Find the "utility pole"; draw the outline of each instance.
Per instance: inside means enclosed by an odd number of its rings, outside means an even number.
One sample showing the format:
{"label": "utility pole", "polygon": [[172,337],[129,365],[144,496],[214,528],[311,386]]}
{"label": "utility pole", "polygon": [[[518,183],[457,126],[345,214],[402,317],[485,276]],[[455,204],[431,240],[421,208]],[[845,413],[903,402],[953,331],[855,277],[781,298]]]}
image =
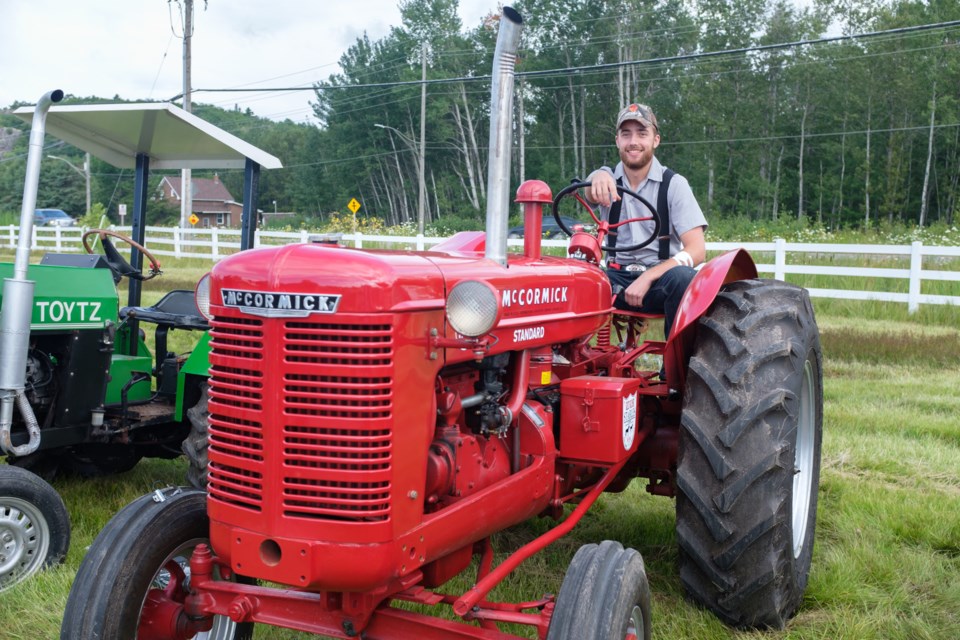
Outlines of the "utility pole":
{"label": "utility pole", "polygon": [[[191,98],[191,41],[193,29],[193,0],[184,0],[183,47],[183,109],[190,113],[192,109]],[[186,168],[182,170],[181,189],[181,213],[180,226],[182,230],[187,228],[188,220],[192,213],[192,200],[191,169]]]}
{"label": "utility pole", "polygon": [[83,169],[85,176],[86,200],[86,216],[89,216],[92,204],[91,199],[91,154],[86,151]]}
{"label": "utility pole", "polygon": [[425,124],[426,118],[425,114],[426,102],[426,56],[427,44],[425,40],[421,46],[422,78],[421,95],[420,133],[418,178],[419,184],[418,225],[418,233],[423,236],[425,227],[425,201],[426,197],[425,180]]}

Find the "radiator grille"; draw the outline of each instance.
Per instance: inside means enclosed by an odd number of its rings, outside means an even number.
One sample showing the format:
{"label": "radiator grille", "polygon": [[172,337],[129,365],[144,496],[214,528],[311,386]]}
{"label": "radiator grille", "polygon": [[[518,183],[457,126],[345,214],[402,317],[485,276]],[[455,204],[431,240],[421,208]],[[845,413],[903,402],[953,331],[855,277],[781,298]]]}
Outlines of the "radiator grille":
{"label": "radiator grille", "polygon": [[[389,519],[391,505],[394,383],[394,337],[392,324],[353,322],[341,324],[299,320],[234,318],[217,316],[211,325],[210,498],[240,508],[260,512],[271,500],[285,517],[318,520],[373,522]],[[280,477],[282,491],[264,493],[264,477]]]}

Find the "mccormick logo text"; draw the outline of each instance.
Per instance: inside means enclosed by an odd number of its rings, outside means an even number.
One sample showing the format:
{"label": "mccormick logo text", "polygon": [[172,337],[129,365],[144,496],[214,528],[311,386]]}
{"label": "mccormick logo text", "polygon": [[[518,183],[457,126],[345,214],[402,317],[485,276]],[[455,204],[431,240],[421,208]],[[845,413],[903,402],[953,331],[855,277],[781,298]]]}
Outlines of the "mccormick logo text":
{"label": "mccormick logo text", "polygon": [[236,308],[247,314],[268,317],[305,317],[315,313],[324,314],[331,314],[336,312],[341,296],[324,294],[306,294],[263,292],[227,289],[221,289],[223,305]]}
{"label": "mccormick logo text", "polygon": [[568,296],[568,287],[544,287],[513,289],[506,289],[502,291],[502,304],[504,308],[515,306],[531,306],[563,303],[567,302]]}

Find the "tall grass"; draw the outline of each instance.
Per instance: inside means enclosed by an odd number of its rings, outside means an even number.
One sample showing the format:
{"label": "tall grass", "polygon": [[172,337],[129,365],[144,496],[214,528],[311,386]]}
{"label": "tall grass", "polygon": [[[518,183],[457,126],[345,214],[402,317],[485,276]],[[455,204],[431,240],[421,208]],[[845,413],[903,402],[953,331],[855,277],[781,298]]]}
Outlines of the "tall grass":
{"label": "tall grass", "polygon": [[[960,638],[960,410],[960,309],[923,306],[919,314],[907,315],[905,305],[817,299],[815,305],[821,330],[825,365],[825,419],[818,527],[810,582],[800,612],[784,631],[747,632],[730,629],[684,598],[677,571],[672,499],[648,496],[639,482],[623,493],[604,495],[571,534],[524,564],[492,596],[504,600],[529,600],[558,590],[569,561],[580,544],[615,538],[643,553],[652,586],[654,638],[710,640],[902,639],[932,640]],[[131,500],[158,487],[184,483],[184,461],[142,461],[133,471],[115,477],[91,480],[62,478],[53,482],[71,510],[74,540],[65,563],[0,596],[0,638],[15,640],[56,639],[70,584],[88,546],[109,518]],[[549,527],[552,522],[535,519],[495,536],[498,561]],[[286,640],[316,637],[277,628],[257,627],[257,639]],[[462,576],[446,587],[450,593],[470,587],[471,576]],[[149,289],[152,297],[161,293],[172,270]]]}

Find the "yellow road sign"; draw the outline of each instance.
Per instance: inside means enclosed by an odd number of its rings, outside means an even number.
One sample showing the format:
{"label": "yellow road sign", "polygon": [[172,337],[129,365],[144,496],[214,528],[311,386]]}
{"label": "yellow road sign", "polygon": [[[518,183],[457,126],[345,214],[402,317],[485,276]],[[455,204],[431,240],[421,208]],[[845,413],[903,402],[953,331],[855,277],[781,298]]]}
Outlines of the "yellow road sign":
{"label": "yellow road sign", "polygon": [[189,216],[189,221],[192,225],[196,225],[199,221],[199,217],[195,214],[191,214],[190,218]]}
{"label": "yellow road sign", "polygon": [[352,198],[348,204],[348,207],[354,215],[358,211],[361,206],[360,202],[356,198]]}

